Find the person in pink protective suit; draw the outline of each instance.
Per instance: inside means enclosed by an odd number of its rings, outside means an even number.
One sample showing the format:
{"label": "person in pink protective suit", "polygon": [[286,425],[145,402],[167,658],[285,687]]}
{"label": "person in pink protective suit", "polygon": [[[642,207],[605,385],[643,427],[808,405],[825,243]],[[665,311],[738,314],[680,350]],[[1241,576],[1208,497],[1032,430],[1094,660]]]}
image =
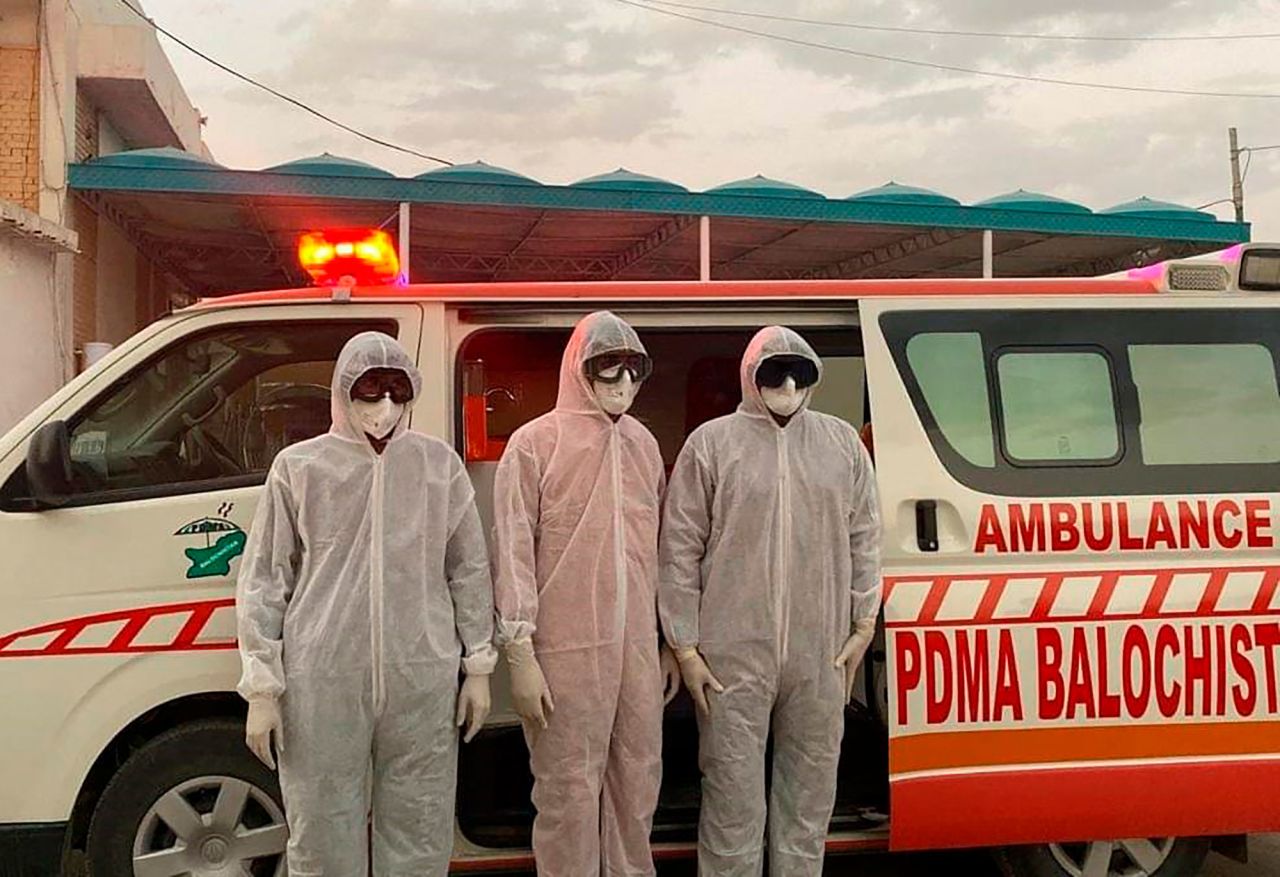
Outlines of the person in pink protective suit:
{"label": "person in pink protective suit", "polygon": [[498,614],[498,638],[510,665],[514,705],[524,724],[534,779],[533,848],[540,877],[655,875],[649,839],[661,778],[662,712],[680,682],[674,655],[659,646],[656,606],[658,531],[665,475],[657,441],[645,426],[625,413],[652,365],[634,329],[610,312],[595,312],[579,321],[562,356],[556,407],[513,433],[497,470],[495,485],[495,595]]}

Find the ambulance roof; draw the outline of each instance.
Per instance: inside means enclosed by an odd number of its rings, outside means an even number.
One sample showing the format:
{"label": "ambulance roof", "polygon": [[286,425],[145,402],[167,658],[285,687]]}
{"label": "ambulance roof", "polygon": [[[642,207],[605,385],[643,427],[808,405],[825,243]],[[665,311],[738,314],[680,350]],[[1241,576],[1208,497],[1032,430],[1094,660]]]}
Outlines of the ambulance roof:
{"label": "ambulance roof", "polygon": [[[892,297],[933,297],[1145,295],[1158,292],[1151,281],[1108,278],[1060,278],[1038,279],[1009,278],[1005,279],[931,279],[787,281],[630,281],[530,282],[455,284],[423,284],[357,287],[350,290],[350,299],[368,301],[520,301],[543,302],[586,300],[607,301],[663,301],[849,299]],[[314,303],[340,299],[333,288],[313,287],[243,293],[200,300],[195,309],[260,304]]]}

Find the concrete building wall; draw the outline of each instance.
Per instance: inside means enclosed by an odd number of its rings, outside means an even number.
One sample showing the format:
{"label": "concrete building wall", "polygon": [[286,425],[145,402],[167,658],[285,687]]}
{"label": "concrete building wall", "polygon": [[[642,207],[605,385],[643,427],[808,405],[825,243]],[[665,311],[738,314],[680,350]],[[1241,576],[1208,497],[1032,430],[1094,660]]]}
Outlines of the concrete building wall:
{"label": "concrete building wall", "polygon": [[104,217],[99,217],[97,240],[96,279],[96,334],[93,340],[117,344],[132,335],[137,329],[139,263],[143,261],[134,247],[115,225]]}
{"label": "concrete building wall", "polygon": [[73,302],[72,332],[74,347],[82,349],[83,342],[97,340],[97,244],[99,216],[89,205],[78,199],[73,199],[69,205],[69,221],[72,228],[77,232],[79,244],[78,252],[73,256],[72,298]]}
{"label": "concrete building wall", "polygon": [[151,28],[117,0],[0,0],[0,209],[21,217],[24,228],[12,233],[0,228],[0,305],[6,318],[0,322],[0,432],[6,429],[75,373],[82,361],[77,354],[89,340],[118,343],[166,310],[174,280],[158,270],[129,234],[67,188],[67,163],[133,148],[180,146],[196,154],[208,154],[201,139],[201,117],[189,100]]}
{"label": "concrete building wall", "polygon": [[66,309],[56,294],[55,252],[6,233],[0,237],[0,311],[5,315],[0,324],[0,377],[0,413],[0,430],[10,427],[58,389],[66,378],[63,368],[67,334],[65,330]]}
{"label": "concrete building wall", "polygon": [[[0,323],[0,430],[6,429],[59,388],[70,374],[69,273],[57,271],[57,250],[14,231],[0,231],[0,312],[6,316]],[[62,166],[48,173],[48,163],[63,161],[60,151],[48,147],[44,138],[50,122],[56,131],[57,120],[45,118],[46,108],[56,115],[57,100],[49,76],[44,75],[41,50],[46,19],[37,0],[0,0],[0,200],[57,223],[61,221],[59,193],[49,189],[65,176]]]}

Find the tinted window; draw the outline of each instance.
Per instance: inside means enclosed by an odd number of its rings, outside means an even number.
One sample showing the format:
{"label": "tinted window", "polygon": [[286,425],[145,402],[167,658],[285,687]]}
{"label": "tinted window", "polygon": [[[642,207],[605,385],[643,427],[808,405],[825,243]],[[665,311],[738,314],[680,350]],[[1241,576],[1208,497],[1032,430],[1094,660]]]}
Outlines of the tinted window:
{"label": "tinted window", "polygon": [[1280,394],[1277,390],[1276,366],[1272,351],[1260,344],[1172,344],[1168,345],[1129,345],[1129,355],[1141,413],[1140,435],[1144,462],[1150,465],[1225,463],[1280,463]]}
{"label": "tinted window", "polygon": [[1261,491],[1280,482],[1280,401],[1276,367],[1280,338],[1280,311],[1273,309],[1131,309],[1104,310],[906,311],[883,314],[879,322],[899,372],[937,456],[955,479],[971,488],[994,494],[1035,496],[1126,495]]}
{"label": "tinted window", "polygon": [[1119,451],[1119,426],[1110,372],[1105,356],[1090,352],[1051,351],[1001,354],[997,362],[999,393],[1003,422],[1005,446],[1011,459],[1019,462],[1084,461],[1110,461]]}
{"label": "tinted window", "polygon": [[[396,334],[395,323],[315,322],[227,326],[183,338],[118,381],[69,422],[76,505],[261,482],[276,453],[286,445],[326,432],[329,426],[329,384],[338,353],[352,334],[371,329]],[[25,483],[21,472],[5,489],[6,502],[21,496]]]}
{"label": "tinted window", "polygon": [[914,335],[906,344],[906,353],[925,400],[942,433],[953,448],[971,464],[988,468],[996,465],[991,416],[981,338],[976,332],[937,332]]}

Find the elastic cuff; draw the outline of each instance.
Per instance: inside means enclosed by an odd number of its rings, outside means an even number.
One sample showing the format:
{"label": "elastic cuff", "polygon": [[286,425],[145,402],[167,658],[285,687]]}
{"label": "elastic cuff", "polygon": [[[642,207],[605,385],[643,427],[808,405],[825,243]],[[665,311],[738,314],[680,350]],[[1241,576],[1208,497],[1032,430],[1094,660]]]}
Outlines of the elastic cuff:
{"label": "elastic cuff", "polygon": [[878,615],[880,610],[882,594],[879,586],[868,592],[852,592],[851,616],[854,624],[866,619],[875,619]]}
{"label": "elastic cuff", "polygon": [[498,653],[492,645],[487,644],[472,654],[463,658],[461,663],[463,672],[467,675],[489,675],[493,673],[496,667],[498,659]]}
{"label": "elastic cuff", "polygon": [[520,620],[509,620],[498,618],[495,631],[497,644],[504,648],[513,643],[531,639],[535,632],[535,627],[532,622]]}
{"label": "elastic cuff", "polygon": [[504,653],[509,664],[515,665],[525,662],[536,660],[535,650],[531,639],[526,638],[513,641],[505,646]]}

